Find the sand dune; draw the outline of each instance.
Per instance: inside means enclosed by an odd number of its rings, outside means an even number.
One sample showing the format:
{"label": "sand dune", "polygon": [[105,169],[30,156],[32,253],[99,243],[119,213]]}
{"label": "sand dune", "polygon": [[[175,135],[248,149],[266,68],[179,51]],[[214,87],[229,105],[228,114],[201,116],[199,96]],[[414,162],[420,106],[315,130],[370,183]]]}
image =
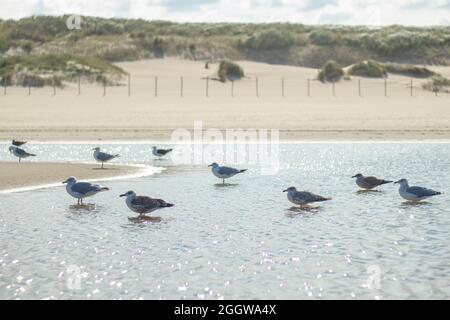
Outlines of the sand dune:
{"label": "sand dune", "polygon": [[[209,80],[207,93],[206,76],[214,76],[215,64],[208,71],[201,62],[170,59],[118,63],[131,74],[131,92],[129,97],[125,79],[123,86],[106,88],[107,95],[103,96],[103,87],[96,85],[82,84],[81,96],[75,83],[62,90],[58,89],[54,97],[52,88],[32,89],[29,96],[27,88],[8,88],[6,95],[0,95],[0,140],[8,140],[12,137],[29,140],[125,140],[130,139],[169,140],[173,130],[179,128],[192,129],[194,121],[202,121],[205,128],[252,128],[279,129],[281,139],[450,139],[450,96],[444,93],[436,97],[433,93],[422,90],[421,86],[424,80],[414,79],[412,97],[410,88],[411,82],[410,78],[399,76],[390,76],[387,82],[387,96],[383,79],[354,78],[337,83],[334,88],[331,84],[323,84],[315,80],[310,80],[308,97],[308,79],[314,79],[318,71],[311,69],[286,66],[278,66],[244,61],[240,62],[248,77],[233,84]],[[450,68],[438,67],[440,73],[450,76]],[[155,96],[155,76],[157,76],[157,95]],[[284,98],[282,90],[284,80]]]}

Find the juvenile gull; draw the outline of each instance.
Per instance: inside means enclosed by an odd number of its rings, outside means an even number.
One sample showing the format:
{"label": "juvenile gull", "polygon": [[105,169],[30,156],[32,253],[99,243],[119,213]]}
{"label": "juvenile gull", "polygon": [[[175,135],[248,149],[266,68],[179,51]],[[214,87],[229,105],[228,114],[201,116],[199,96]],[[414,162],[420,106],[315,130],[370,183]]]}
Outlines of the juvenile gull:
{"label": "juvenile gull", "polygon": [[33,154],[32,154],[25,151],[25,150],[15,146],[10,146],[9,148],[9,152],[13,154],[15,156],[19,158],[19,163],[20,163],[22,158],[33,157],[37,155]]}
{"label": "juvenile gull", "polygon": [[363,189],[370,190],[381,185],[389,183],[391,183],[394,181],[390,181],[376,178],[377,177],[370,176],[366,177],[364,176],[360,173],[359,173],[355,175],[351,178],[356,178],[356,183],[359,187]]}
{"label": "juvenile gull", "polygon": [[401,179],[399,180],[394,183],[399,184],[400,184],[399,191],[400,196],[409,201],[420,201],[428,198],[434,196],[439,195],[442,193],[429,189],[423,187],[415,186],[410,187],[407,179]]}
{"label": "juvenile gull", "polygon": [[212,169],[212,173],[217,177],[223,180],[223,184],[225,184],[225,179],[232,177],[237,174],[247,171],[247,169],[237,169],[229,167],[221,166],[220,166],[215,162],[208,166],[213,168]]}
{"label": "juvenile gull", "polygon": [[118,154],[114,155],[103,152],[101,152],[99,147],[97,147],[92,150],[95,150],[93,155],[95,160],[102,163],[101,169],[102,168],[104,168],[104,162],[107,162],[115,158],[119,157],[119,155]]}
{"label": "juvenile gull", "polygon": [[141,216],[147,213],[150,213],[159,209],[175,206],[172,203],[168,203],[161,199],[155,199],[145,196],[137,196],[134,191],[129,191],[126,193],[119,196],[122,197],[126,197],[126,203],[129,209],[130,209],[134,212],[139,213]]}
{"label": "juvenile gull", "polygon": [[15,140],[13,138],[12,143],[12,145],[19,147],[27,143],[27,141],[23,141]]}
{"label": "juvenile gull", "polygon": [[310,203],[326,201],[331,200],[331,198],[320,196],[307,191],[299,191],[294,187],[290,187],[282,192],[287,192],[287,197],[289,201],[297,205],[304,206],[304,205],[308,205]]}
{"label": "juvenile gull", "polygon": [[107,191],[110,189],[99,185],[86,182],[78,182],[75,177],[70,177],[65,181],[61,183],[66,184],[66,189],[67,193],[78,200],[77,204],[83,204],[83,198],[89,197],[94,195],[100,192]]}
{"label": "juvenile gull", "polygon": [[162,157],[171,152],[174,149],[159,149],[155,146],[153,146],[152,149],[153,156],[154,155],[158,157]]}

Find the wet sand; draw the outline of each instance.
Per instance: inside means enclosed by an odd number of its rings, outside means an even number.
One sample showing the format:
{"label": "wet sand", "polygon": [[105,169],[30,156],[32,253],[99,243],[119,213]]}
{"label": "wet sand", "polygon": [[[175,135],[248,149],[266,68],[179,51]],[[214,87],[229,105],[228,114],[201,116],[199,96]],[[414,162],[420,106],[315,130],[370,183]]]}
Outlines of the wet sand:
{"label": "wet sand", "polygon": [[34,163],[0,162],[0,191],[10,190],[20,188],[25,188],[42,185],[57,184],[65,180],[70,176],[74,176],[80,180],[99,180],[128,175],[137,174],[141,169],[137,167],[118,165],[106,165],[104,170],[99,169],[98,165],[94,164],[49,163]]}

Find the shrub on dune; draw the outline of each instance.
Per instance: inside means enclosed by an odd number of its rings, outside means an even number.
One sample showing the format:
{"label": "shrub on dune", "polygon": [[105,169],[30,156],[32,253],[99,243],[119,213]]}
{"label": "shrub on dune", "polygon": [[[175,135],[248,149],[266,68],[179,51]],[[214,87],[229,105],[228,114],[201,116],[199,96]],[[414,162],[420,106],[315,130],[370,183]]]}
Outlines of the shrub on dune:
{"label": "shrub on dune", "polygon": [[220,62],[218,72],[219,79],[221,82],[225,82],[228,80],[238,80],[244,77],[244,72],[242,68],[242,67],[235,63],[227,60],[224,60]]}
{"label": "shrub on dune", "polygon": [[398,74],[406,76],[422,78],[427,78],[432,76],[436,74],[436,73],[424,67],[421,67],[412,65],[393,63],[386,63],[388,64],[384,64],[384,66],[387,72],[395,74]]}
{"label": "shrub on dune", "polygon": [[319,72],[318,77],[319,80],[323,82],[336,82],[340,80],[344,74],[344,72],[340,65],[335,62],[335,61],[331,60],[326,63],[325,64]]}

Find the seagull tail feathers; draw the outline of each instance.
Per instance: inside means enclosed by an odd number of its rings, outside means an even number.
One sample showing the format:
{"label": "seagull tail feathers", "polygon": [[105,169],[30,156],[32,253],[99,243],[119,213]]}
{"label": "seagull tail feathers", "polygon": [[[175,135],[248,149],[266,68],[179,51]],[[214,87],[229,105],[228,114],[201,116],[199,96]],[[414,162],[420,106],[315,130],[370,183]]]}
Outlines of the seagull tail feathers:
{"label": "seagull tail feathers", "polygon": [[381,184],[386,184],[391,183],[394,181],[384,180],[383,180]]}
{"label": "seagull tail feathers", "polygon": [[175,205],[170,203],[166,203],[165,202],[164,207],[172,207]]}
{"label": "seagull tail feathers", "polygon": [[241,173],[248,171],[247,170],[249,169],[243,169],[238,172]]}
{"label": "seagull tail feathers", "polygon": [[107,187],[101,187],[100,191],[108,191],[111,190]]}

